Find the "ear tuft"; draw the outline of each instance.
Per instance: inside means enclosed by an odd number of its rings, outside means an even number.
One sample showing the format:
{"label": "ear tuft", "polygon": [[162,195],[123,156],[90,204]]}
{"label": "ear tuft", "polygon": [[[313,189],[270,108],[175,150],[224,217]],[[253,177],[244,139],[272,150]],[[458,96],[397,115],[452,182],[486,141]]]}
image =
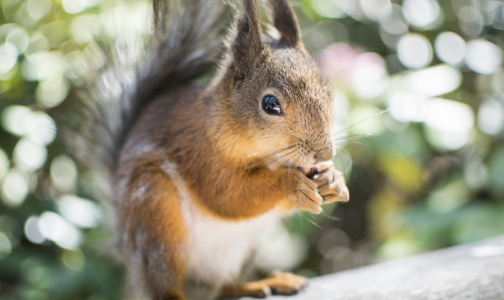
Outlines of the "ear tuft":
{"label": "ear tuft", "polygon": [[262,48],[262,31],[261,29],[256,0],[244,0],[244,11],[238,19],[235,28],[236,31],[234,40],[232,44],[232,48],[235,61],[240,67],[247,66],[260,52]]}
{"label": "ear tuft", "polygon": [[301,36],[300,29],[297,18],[288,0],[269,0],[268,3],[268,16],[271,22],[276,28],[279,32],[281,36],[280,43],[284,44],[290,47],[295,47],[300,45]]}

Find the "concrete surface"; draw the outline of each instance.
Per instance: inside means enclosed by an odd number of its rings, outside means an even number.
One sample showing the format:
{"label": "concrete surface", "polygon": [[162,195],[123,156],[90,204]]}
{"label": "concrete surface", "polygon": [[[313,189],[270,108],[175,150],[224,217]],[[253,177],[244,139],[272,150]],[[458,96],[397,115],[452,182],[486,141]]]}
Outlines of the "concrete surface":
{"label": "concrete surface", "polygon": [[[477,243],[445,249],[398,260],[373,265],[312,279],[308,288],[300,294],[292,296],[271,296],[269,300],[287,299],[292,300],[454,300],[504,300],[504,236]],[[243,297],[239,300],[249,300],[254,298]]]}

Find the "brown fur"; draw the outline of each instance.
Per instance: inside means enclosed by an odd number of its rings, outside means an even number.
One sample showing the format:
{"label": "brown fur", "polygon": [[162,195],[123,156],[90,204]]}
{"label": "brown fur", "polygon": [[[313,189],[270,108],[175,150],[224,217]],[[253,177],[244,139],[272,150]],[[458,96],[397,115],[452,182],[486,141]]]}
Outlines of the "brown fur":
{"label": "brown fur", "polygon": [[[116,176],[116,202],[119,215],[119,226],[130,273],[135,273],[134,278],[140,278],[152,299],[186,299],[183,283],[192,280],[186,276],[186,254],[183,247],[188,233],[182,215],[178,188],[168,174],[174,165],[188,187],[193,202],[206,214],[218,219],[233,221],[255,218],[279,206],[286,212],[294,207],[320,214],[322,202],[345,201],[349,198],[342,176],[330,166],[323,166],[318,163],[330,160],[335,152],[332,128],[334,110],[332,89],[302,44],[296,18],[286,0],[270,0],[271,20],[281,34],[281,41],[270,43],[263,42],[255,0],[245,0],[244,13],[238,18],[226,57],[214,80],[204,89],[189,85],[164,91],[144,109],[127,136],[120,154]],[[284,116],[273,116],[263,113],[260,104],[264,94],[273,94],[280,100]],[[288,149],[277,154],[287,156],[277,168],[270,167],[276,158],[268,154],[281,149]],[[309,179],[303,169],[316,166],[320,173]],[[265,280],[278,286],[280,279]],[[250,292],[245,284],[244,293]],[[247,286],[257,288],[257,283]]]}

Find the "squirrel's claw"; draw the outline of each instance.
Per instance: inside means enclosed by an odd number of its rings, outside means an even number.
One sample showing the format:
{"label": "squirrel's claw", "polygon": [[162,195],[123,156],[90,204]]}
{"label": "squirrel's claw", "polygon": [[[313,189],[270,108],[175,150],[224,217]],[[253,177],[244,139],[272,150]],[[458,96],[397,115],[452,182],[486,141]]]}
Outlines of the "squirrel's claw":
{"label": "squirrel's claw", "polygon": [[349,192],[344,178],[342,173],[338,171],[333,168],[327,170],[314,176],[313,181],[317,183],[318,187],[318,191],[320,195],[323,199],[324,204],[336,202],[348,202],[349,198]]}

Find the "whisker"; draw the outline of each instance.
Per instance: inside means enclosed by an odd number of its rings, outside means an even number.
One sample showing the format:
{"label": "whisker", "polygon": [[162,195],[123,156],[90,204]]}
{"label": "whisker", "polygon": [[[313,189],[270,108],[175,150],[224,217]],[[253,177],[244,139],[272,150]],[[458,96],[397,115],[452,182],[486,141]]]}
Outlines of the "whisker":
{"label": "whisker", "polygon": [[376,186],[377,186],[373,176],[372,175],[368,168],[363,164],[357,160],[353,159],[350,154],[344,151],[341,151],[336,154],[344,154],[348,156],[351,161],[359,166],[368,173],[369,177],[370,177],[374,187],[376,188]]}
{"label": "whisker", "polygon": [[343,170],[342,170],[344,174],[346,174],[350,168],[351,167],[347,167],[348,164],[345,164],[341,156],[339,154],[342,152],[338,152],[335,157],[339,159],[340,162],[342,167],[343,167]]}
{"label": "whisker", "polygon": [[335,221],[341,221],[341,218],[338,218],[323,212],[322,211],[322,215],[328,219]]}
{"label": "whisker", "polygon": [[336,134],[340,133],[359,124],[370,119],[388,112],[390,110],[386,109],[385,109],[364,119],[350,125],[346,127],[335,133]]}
{"label": "whisker", "polygon": [[370,136],[374,136],[374,134],[370,133],[367,133],[363,134],[353,134],[337,137],[336,138],[336,134],[332,134],[335,136],[335,140],[341,140],[353,137]]}
{"label": "whisker", "polygon": [[357,144],[364,145],[364,143],[356,141],[348,140],[350,141],[343,141],[335,142],[336,145],[340,145],[353,144]]}
{"label": "whisker", "polygon": [[298,214],[299,219],[301,226],[301,228],[304,228],[304,225],[302,221],[303,221],[302,217],[300,216],[303,214],[299,213]]}
{"label": "whisker", "polygon": [[[354,149],[357,149],[364,152],[365,153],[370,156],[372,156],[372,154],[370,150],[368,149],[364,149],[367,147],[364,147],[366,145],[362,143],[349,143],[344,146],[346,146],[350,147]],[[360,146],[361,146],[363,147],[359,147]]]}
{"label": "whisker", "polygon": [[[293,145],[289,146],[282,149],[276,150],[273,151],[263,156],[260,156],[248,163],[238,168],[227,176],[231,176],[243,170],[244,170],[256,167],[265,162],[263,161],[273,156],[280,154],[293,148],[299,146],[296,144]],[[255,155],[253,156],[257,156],[259,155]]]}
{"label": "whisker", "polygon": [[[338,156],[339,156],[340,161],[344,170],[345,175],[351,167],[354,162],[360,166],[362,165],[362,164],[353,158],[348,152],[343,150],[344,151],[340,151],[335,155]],[[341,154],[345,155],[347,158],[348,159],[344,159],[341,155]],[[345,163],[346,160],[349,163]]]}
{"label": "whisker", "polygon": [[338,94],[341,94],[338,96],[342,97],[344,95],[341,95],[345,89],[346,89],[353,85],[353,83],[349,83],[343,86],[341,86],[337,88],[335,87],[334,91]]}
{"label": "whisker", "polygon": [[273,163],[279,160],[284,158],[289,155],[296,152],[299,149],[296,149],[288,153],[276,158],[272,161],[269,162],[264,165],[267,166],[268,166]]}
{"label": "whisker", "polygon": [[[278,161],[292,154],[297,152],[299,149],[299,147],[297,147],[297,148],[281,156],[277,157],[273,160],[268,162],[264,165],[266,167],[272,164],[273,163]],[[290,163],[290,161],[288,160],[286,160],[282,162],[281,161],[280,166],[284,166],[286,163]],[[289,170],[290,169],[292,164],[293,165],[295,166],[296,162],[295,160],[295,162],[288,165]]]}
{"label": "whisker", "polygon": [[303,159],[303,157],[299,155],[298,155],[296,159],[291,163],[291,168],[292,168],[297,166],[299,161],[302,159]]}
{"label": "whisker", "polygon": [[260,160],[265,159],[280,153],[293,148],[297,146],[297,144],[295,144],[290,146],[289,146],[282,149],[273,151],[273,152],[266,154],[268,155],[261,156],[255,160]]}
{"label": "whisker", "polygon": [[287,176],[290,176],[290,173],[291,169],[295,168],[297,164],[297,163],[299,160],[299,156],[298,156],[292,161],[286,161],[287,165],[288,172]]}
{"label": "whisker", "polygon": [[[286,154],[276,158],[272,161],[269,162],[264,165],[264,167],[266,167],[275,162],[282,159],[291,154],[297,151],[297,149],[294,149],[296,150],[290,152]],[[254,174],[258,171],[259,171],[259,168],[249,173],[249,177],[250,176]],[[282,165],[285,163],[283,162],[280,164]]]}
{"label": "whisker", "polygon": [[310,223],[320,229],[322,230],[325,229],[316,223],[314,222],[316,221],[311,220],[304,214],[299,214],[301,215]]}

